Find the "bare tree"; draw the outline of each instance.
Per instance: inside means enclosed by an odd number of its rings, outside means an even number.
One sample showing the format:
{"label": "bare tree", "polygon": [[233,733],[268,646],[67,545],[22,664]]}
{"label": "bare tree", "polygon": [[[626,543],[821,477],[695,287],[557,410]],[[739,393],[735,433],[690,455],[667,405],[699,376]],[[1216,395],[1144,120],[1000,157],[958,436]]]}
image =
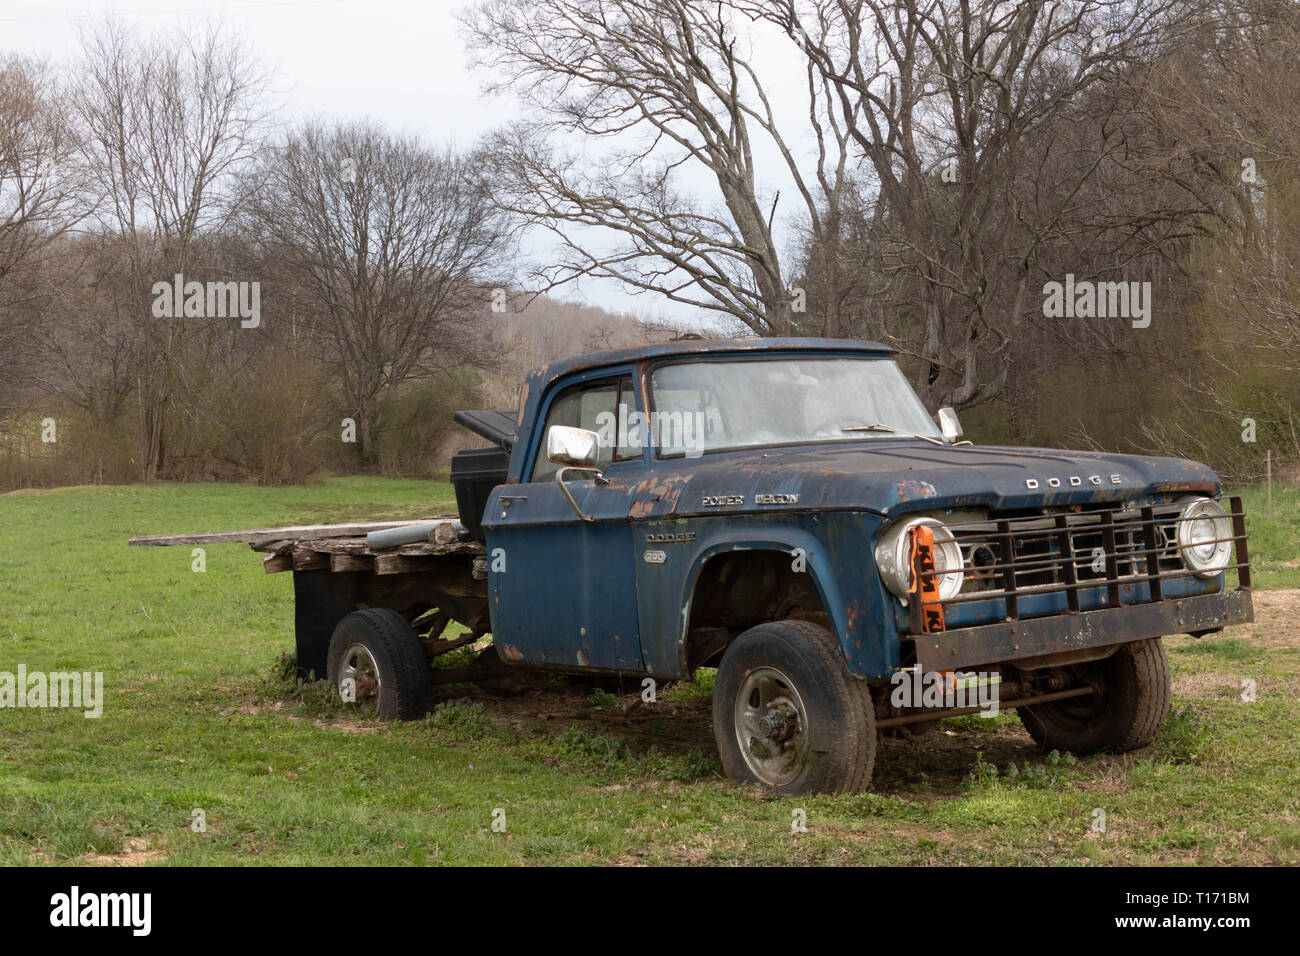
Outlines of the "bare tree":
{"label": "bare tree", "polygon": [[898,342],[919,357],[920,385],[932,404],[976,405],[1001,393],[1010,371],[1009,355],[1026,311],[1042,304],[1030,300],[1037,260],[1049,238],[1058,234],[1073,195],[1095,170],[1095,162],[1052,165],[1057,179],[1045,181],[1033,163],[1048,155],[1041,138],[1052,134],[1054,121],[1079,104],[1085,92],[1122,69],[1154,58],[1176,41],[1177,12],[1191,7],[1172,0],[926,0],[738,0],[748,14],[779,24],[835,87],[843,123],[872,173],[878,234],[891,248],[883,266],[897,278],[899,312],[913,322]]}
{"label": "bare tree", "polygon": [[12,55],[0,56],[0,282],[21,263],[30,259],[72,227],[84,216],[80,180],[75,162],[78,142],[52,71],[42,63]]}
{"label": "bare tree", "polygon": [[[1199,43],[1164,64],[1150,90],[1159,107],[1152,115],[1183,154],[1196,159],[1209,174],[1204,185],[1208,240],[1222,266],[1206,277],[1213,308],[1234,316],[1234,324],[1248,333],[1256,349],[1300,357],[1300,311],[1293,278],[1300,250],[1300,216],[1296,212],[1300,188],[1300,116],[1295,105],[1300,97],[1300,76],[1292,65],[1300,37],[1300,8],[1278,0],[1215,0],[1197,37]],[[1260,355],[1261,361],[1276,361],[1278,356]]]}
{"label": "bare tree", "polygon": [[78,142],[53,70],[44,63],[13,55],[0,55],[0,412],[15,402],[28,365],[34,358],[32,333],[51,286],[41,270],[48,252],[85,214],[84,185],[77,159]]}
{"label": "bare tree", "polygon": [[235,203],[228,192],[238,172],[254,155],[263,116],[264,73],[240,41],[219,29],[142,40],[111,20],[82,37],[83,61],[74,72],[71,99],[84,131],[84,158],[100,196],[97,213],[103,228],[117,236],[126,257],[130,279],[127,308],[136,320],[135,365],[141,472],[146,481],[157,477],[164,462],[164,418],[176,376],[177,349],[186,332],[183,319],[155,317],[150,306],[150,287],[185,272],[196,237],[225,224]]}
{"label": "bare tree", "polygon": [[107,469],[106,440],[127,411],[135,379],[133,362],[137,321],[124,294],[129,268],[121,247],[112,235],[94,234],[65,236],[44,259],[42,273],[48,293],[41,298],[37,321],[29,332],[35,357],[25,379],[62,408],[77,410],[88,431],[82,443],[93,466],[93,481],[103,483]]}
{"label": "bare tree", "polygon": [[482,363],[487,336],[476,327],[490,311],[485,283],[499,282],[511,248],[507,229],[486,191],[479,157],[430,149],[411,137],[395,136],[369,123],[330,126],[308,123],[268,154],[252,176],[260,187],[249,204],[245,221],[252,235],[260,236],[284,277],[299,293],[298,301],[341,381],[349,412],[355,415],[362,461],[373,464],[374,447],[381,430],[381,399],[404,383],[438,370]]}
{"label": "bare tree", "polygon": [[[773,153],[772,175],[793,183],[796,214],[820,237],[834,238],[849,159],[846,128],[829,107],[830,83],[809,68],[806,76],[807,128],[780,123],[749,40],[734,30],[730,5],[686,0],[485,0],[463,15],[466,33],[482,67],[496,78],[487,89],[519,93],[534,118],[498,135],[488,149],[502,207],[555,235],[561,250],[557,262],[537,273],[544,290],[586,276],[616,279],[631,288],[728,315],[759,334],[781,334],[795,327],[802,304],[790,287],[774,225],[779,195],[765,195],[759,153]],[[691,176],[717,185],[710,202],[690,194]],[[813,159],[802,154],[801,138],[816,147]],[[587,141],[574,147],[572,133]]]}
{"label": "bare tree", "polygon": [[[1300,264],[1300,78],[1292,63],[1300,44],[1300,9],[1285,0],[1214,0],[1194,36],[1155,70],[1148,88],[1154,126],[1172,146],[1167,162],[1184,182],[1192,181],[1204,204],[1203,229],[1188,260],[1194,301],[1180,352],[1181,390],[1173,407],[1145,409],[1138,422],[1148,448],[1168,449],[1214,461],[1242,481],[1262,478],[1266,450],[1300,464],[1300,297],[1294,277]],[[1252,441],[1242,440],[1242,427],[1249,420]],[[1188,167],[1201,173],[1193,180]]]}

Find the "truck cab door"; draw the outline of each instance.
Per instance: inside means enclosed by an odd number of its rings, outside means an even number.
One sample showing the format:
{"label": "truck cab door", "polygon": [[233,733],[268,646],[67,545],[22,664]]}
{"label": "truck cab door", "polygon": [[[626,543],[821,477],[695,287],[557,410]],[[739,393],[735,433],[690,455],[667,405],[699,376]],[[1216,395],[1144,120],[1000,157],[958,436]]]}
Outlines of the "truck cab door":
{"label": "truck cab door", "polygon": [[[487,549],[489,603],[494,641],[502,660],[628,671],[643,671],[637,612],[633,537],[629,519],[631,489],[647,472],[645,443],[627,426],[632,412],[641,410],[631,368],[595,372],[557,390],[537,413],[542,426],[533,430],[523,482],[498,487],[489,499],[483,524]],[[585,521],[577,515],[554,478],[559,467],[546,458],[546,434],[552,424],[579,427],[601,434],[599,466],[609,483],[598,483],[589,472],[567,472],[566,483],[580,509],[594,520]]]}

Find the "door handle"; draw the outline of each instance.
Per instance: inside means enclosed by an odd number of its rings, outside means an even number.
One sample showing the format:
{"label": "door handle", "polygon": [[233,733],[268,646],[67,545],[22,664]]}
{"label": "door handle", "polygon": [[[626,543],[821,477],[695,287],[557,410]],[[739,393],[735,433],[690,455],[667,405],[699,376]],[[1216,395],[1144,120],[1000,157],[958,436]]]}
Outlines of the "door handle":
{"label": "door handle", "polygon": [[501,514],[501,518],[505,518],[512,503],[516,501],[526,501],[528,496],[518,495],[500,495],[499,500],[502,509]]}

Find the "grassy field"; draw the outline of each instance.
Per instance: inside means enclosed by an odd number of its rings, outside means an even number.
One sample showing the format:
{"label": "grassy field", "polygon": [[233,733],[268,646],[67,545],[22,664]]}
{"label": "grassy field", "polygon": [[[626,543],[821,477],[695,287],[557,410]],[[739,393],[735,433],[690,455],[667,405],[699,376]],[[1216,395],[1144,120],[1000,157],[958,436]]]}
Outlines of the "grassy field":
{"label": "grassy field", "polygon": [[1248,533],[1255,587],[1300,589],[1300,485],[1284,485],[1275,483],[1273,488],[1271,517],[1267,510],[1267,496],[1264,488],[1230,489],[1225,493],[1241,495],[1248,520]]}
{"label": "grassy field", "polygon": [[[106,701],[101,719],[85,719],[80,711],[0,709],[0,863],[334,864],[511,863],[888,863],[893,864],[1300,863],[1300,779],[1294,747],[1300,736],[1300,601],[1293,590],[1258,593],[1259,622],[1208,639],[1168,638],[1176,708],[1154,746],[1140,753],[1076,759],[1038,753],[1014,716],[951,719],[920,743],[883,740],[874,793],[784,800],[724,781],[709,732],[709,680],[670,689],[653,711],[623,713],[616,694],[554,679],[539,693],[507,701],[456,689],[424,721],[384,725],[359,721],[283,681],[277,658],[292,647],[292,576],[262,574],[259,558],[242,545],[209,547],[206,573],[191,572],[190,548],[128,549],[131,534],[432,514],[453,509],[449,485],[427,482],[341,479],[287,490],[220,485],[75,488],[0,496],[0,669],[103,671]],[[1261,587],[1300,588],[1300,488],[1276,489],[1272,521],[1255,490],[1247,498]],[[1255,681],[1257,701],[1242,702],[1242,680]],[[207,832],[193,830],[194,810],[203,810]],[[806,832],[791,832],[799,810],[806,816]]]}

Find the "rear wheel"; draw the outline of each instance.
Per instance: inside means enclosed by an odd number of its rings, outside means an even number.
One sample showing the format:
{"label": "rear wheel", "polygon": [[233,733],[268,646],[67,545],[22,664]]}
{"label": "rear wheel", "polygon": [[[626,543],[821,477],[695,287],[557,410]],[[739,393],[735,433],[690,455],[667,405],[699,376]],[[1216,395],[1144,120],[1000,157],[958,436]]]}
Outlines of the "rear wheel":
{"label": "rear wheel", "polygon": [[1119,752],[1145,747],[1152,741],[1168,710],[1170,701],[1170,677],[1168,663],[1161,640],[1157,638],[1126,644],[1108,658],[1066,668],[1072,686],[1093,686],[1094,694],[1050,703],[1019,708],[1020,719],[1032,738],[1043,748],[1088,753],[1104,750]]}
{"label": "rear wheel", "polygon": [[335,628],[330,644],[328,658],[328,678],[345,702],[355,704],[359,711],[383,720],[418,718],[428,710],[431,702],[432,686],[427,660],[417,635],[403,616],[389,609],[370,609],[349,614]]}
{"label": "rear wheel", "polygon": [[715,684],[713,706],[714,735],[724,767],[735,780],[759,783],[787,796],[813,792],[855,792],[866,789],[871,780],[877,744],[874,710],[867,685],[850,676],[837,641],[826,629],[807,621],[785,620],[752,627],[728,647],[721,660]]}

